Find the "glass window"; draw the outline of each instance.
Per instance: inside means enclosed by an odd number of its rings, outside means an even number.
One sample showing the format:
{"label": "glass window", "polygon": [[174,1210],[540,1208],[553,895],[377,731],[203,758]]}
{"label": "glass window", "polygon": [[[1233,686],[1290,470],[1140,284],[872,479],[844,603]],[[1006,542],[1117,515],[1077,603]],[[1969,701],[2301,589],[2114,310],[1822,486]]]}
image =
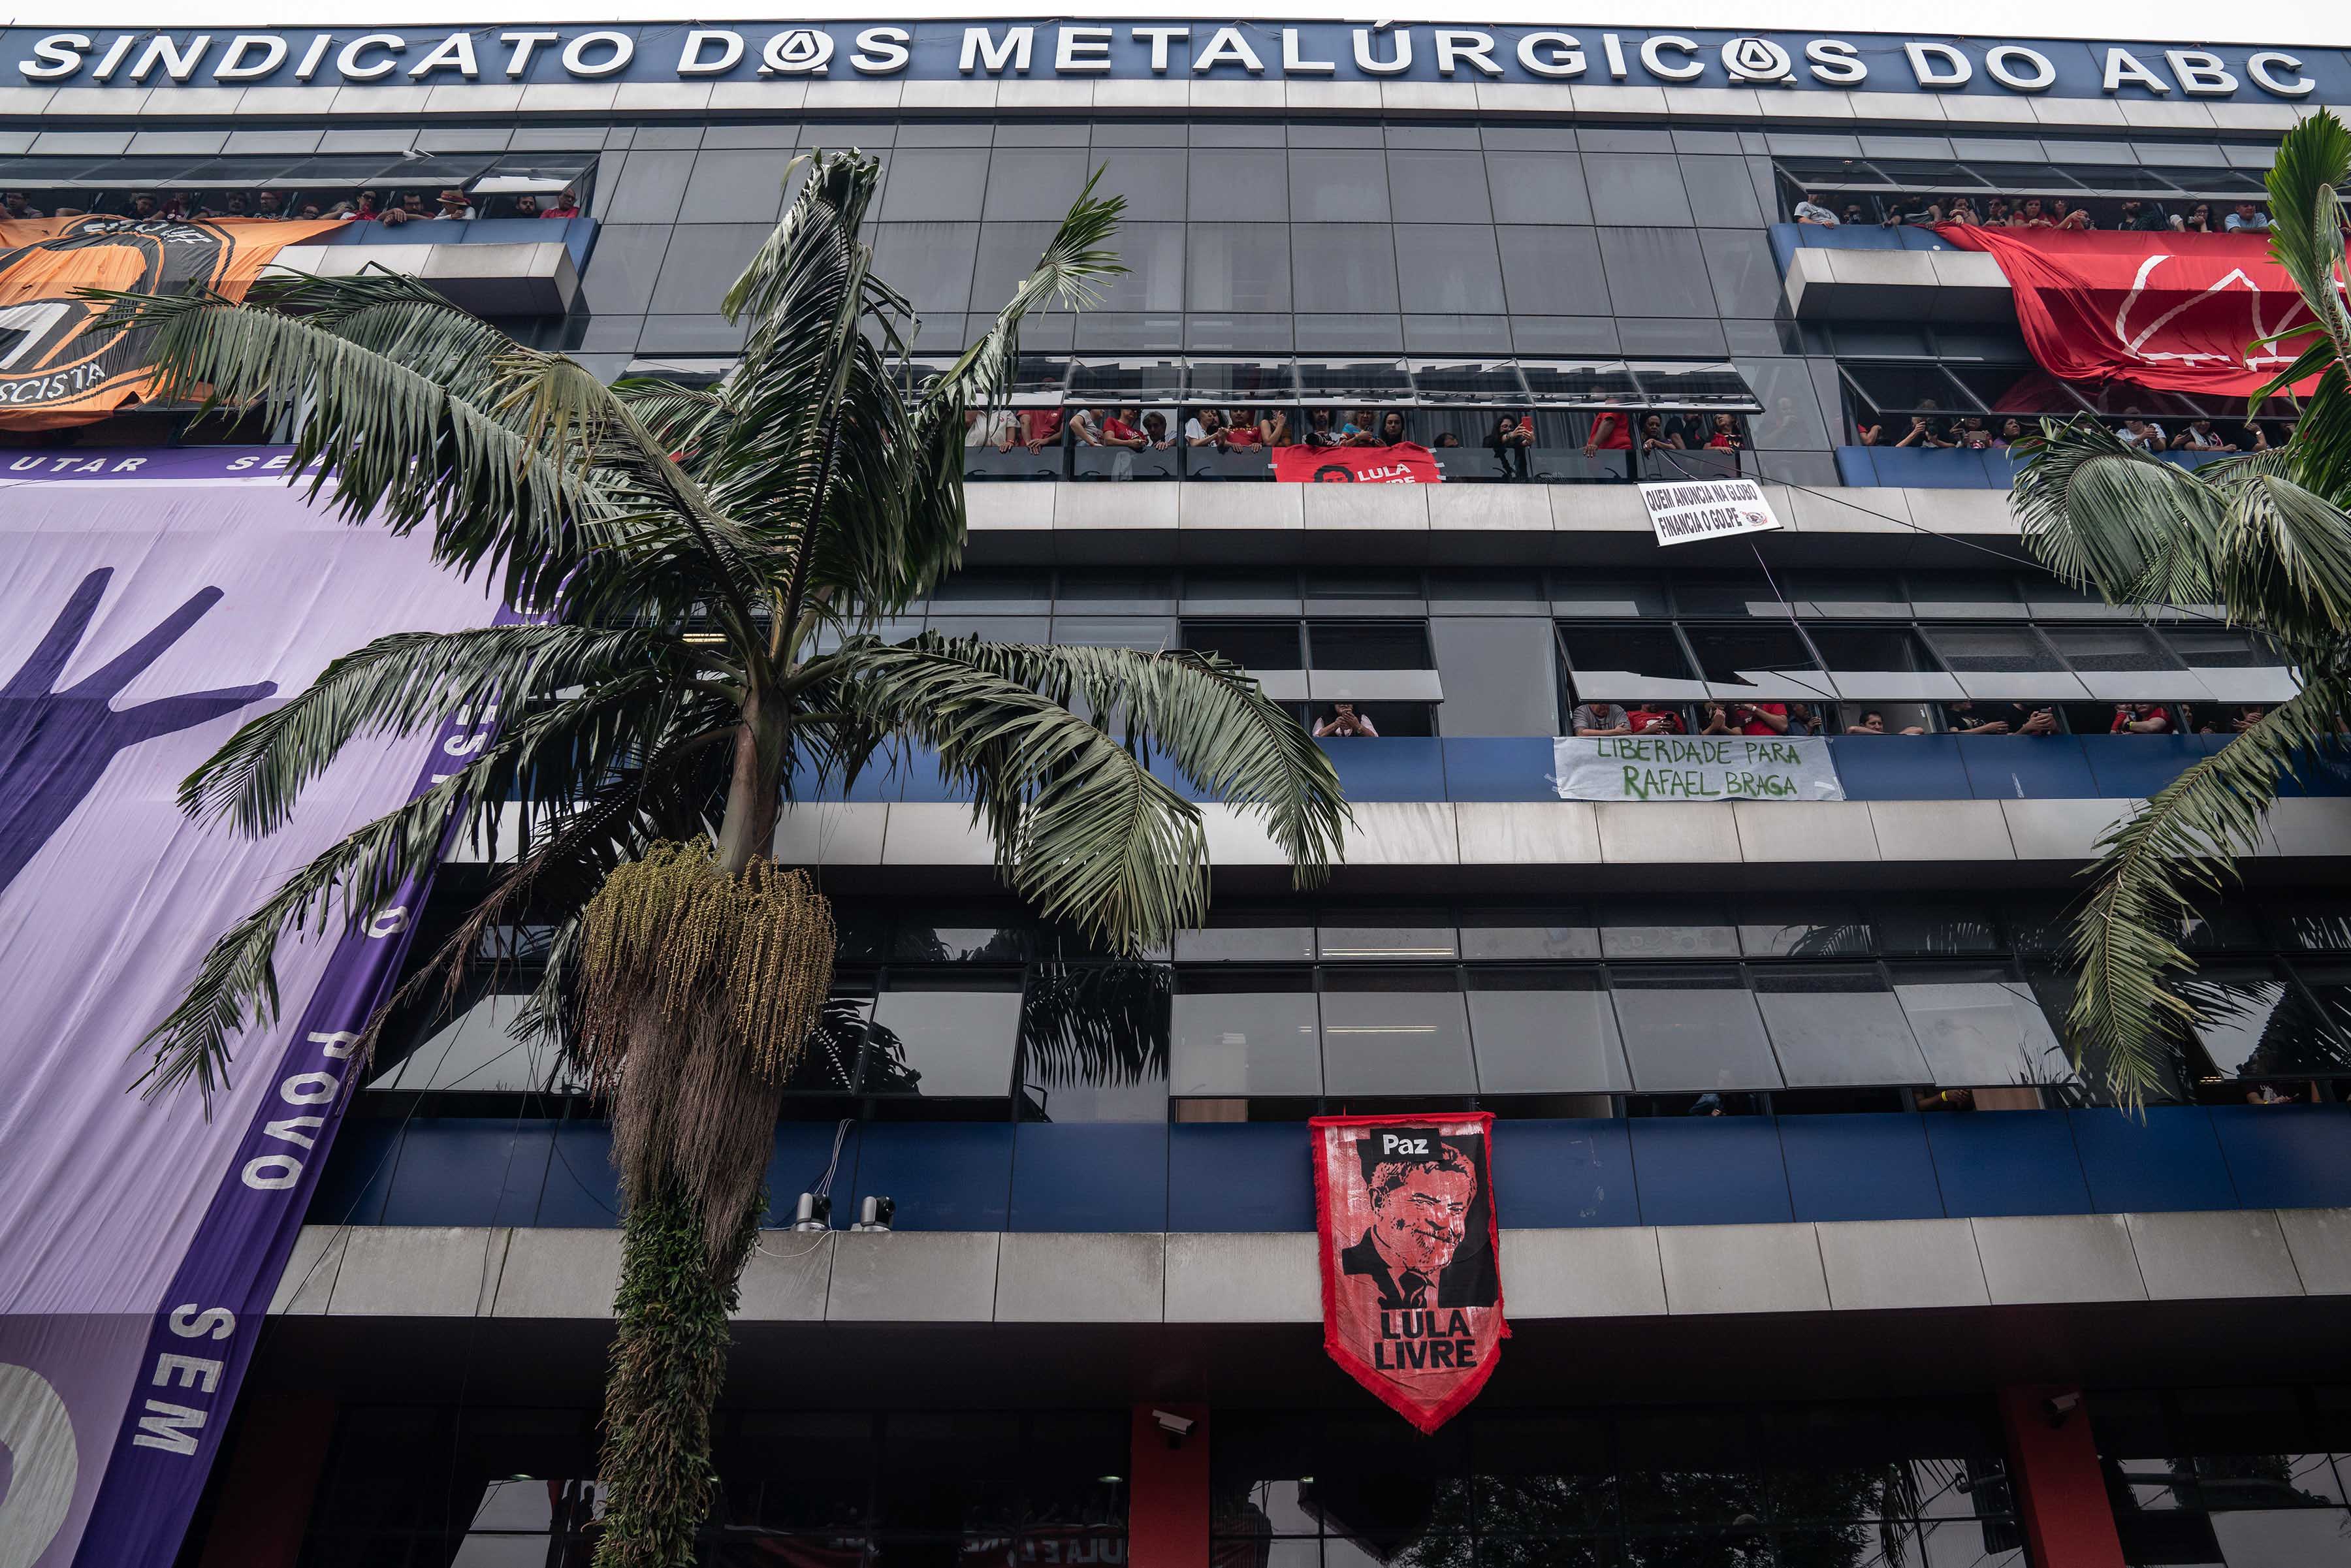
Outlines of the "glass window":
{"label": "glass window", "polygon": [[2351,952],[2351,906],[2336,899],[2296,896],[2262,900],[2263,910],[2279,942],[2291,949],[2306,952]]}
{"label": "glass window", "polygon": [[1412,223],[1430,222],[1482,224],[1492,222],[1484,156],[1477,151],[1395,150],[1387,153],[1389,178],[1395,211]]}
{"label": "glass window", "polygon": [[1619,625],[1591,627],[1561,626],[1560,643],[1569,664],[1573,693],[1578,701],[1625,701],[1628,699],[1652,699],[1663,702],[1698,701],[1706,695],[1704,684],[1694,677],[1679,639],[1667,627]]}
{"label": "glass window", "polygon": [[1964,695],[1957,680],[1940,670],[1918,635],[1905,627],[1814,627],[1810,633],[1827,666],[1839,696],[1875,700],[1957,700]]}
{"label": "glass window", "polygon": [[1589,909],[1580,906],[1467,909],[1459,912],[1459,936],[1464,958],[1506,960],[1592,959],[1600,956],[1599,936]]}
{"label": "glass window", "polygon": [[[1515,314],[1560,315],[1607,315],[1610,307],[1597,231],[1578,227],[1504,226],[1497,230],[1509,308]],[[1629,393],[1629,382],[1620,390]]]}
{"label": "glass window", "polygon": [[1658,967],[1619,966],[1609,971],[1615,1009],[1635,1086],[1643,1092],[1699,1092],[1780,1087],[1782,1081],[1752,995],[1735,967],[1681,966]]}
{"label": "glass window", "polygon": [[889,154],[879,216],[887,221],[939,220],[977,220],[982,216],[989,152],[985,149],[924,148],[897,150]]}
{"label": "glass window", "polygon": [[1702,232],[1701,242],[1715,292],[1717,308],[1723,316],[1769,320],[1777,314],[1783,302],[1782,277],[1764,232],[1710,229]]}
{"label": "glass window", "polygon": [[[2341,1030],[2347,1019],[2338,1008],[2321,1013],[2273,966],[2207,964],[2176,986],[2200,1015],[2195,1030],[2210,1071],[2228,1077],[2263,1077],[2307,1073],[2338,1073],[2351,1069],[2351,1047]],[[2328,1001],[2344,997],[2341,968],[2328,965],[2315,970]]]}
{"label": "glass window", "polygon": [[2058,626],[2046,629],[2044,634],[2095,698],[2122,701],[2160,700],[2195,694],[2194,678],[2186,675],[2152,632],[2138,626]]}
{"label": "glass window", "polygon": [[[1174,223],[1122,223],[1116,236],[1117,257],[1129,271],[1101,282],[1101,312],[1174,312],[1182,309],[1186,248],[1185,225]],[[975,290],[974,299],[984,308],[995,308],[1009,299],[1011,291],[1035,265],[1052,227],[1048,225],[1044,239],[1028,244],[1031,232],[1027,225],[989,225],[983,232],[1004,229],[1004,236],[992,250],[984,240],[980,287]],[[1099,312],[1089,312],[1082,320],[1092,320]],[[1017,235],[1024,243],[1017,246],[1012,242]]]}
{"label": "glass window", "polygon": [[1021,1011],[1021,988],[1018,977],[990,977],[958,973],[949,976],[895,975],[877,1000],[861,1086],[866,1094],[915,1093],[929,1098],[1008,1096]]}
{"label": "glass window", "polygon": [[1489,150],[1486,154],[1487,176],[1497,222],[1507,224],[1584,225],[1593,221],[1582,168],[1576,157],[1551,152]]}
{"label": "glass window", "polygon": [[769,225],[698,225],[667,247],[649,308],[656,315],[715,312],[724,297],[771,231]]}
{"label": "glass window", "polygon": [[1291,230],[1293,291],[1298,310],[1394,312],[1400,308],[1395,255],[1389,229],[1384,224],[1296,224]]}
{"label": "glass window", "polygon": [[1165,967],[1140,963],[1040,968],[1029,987],[1021,1019],[1023,1113],[1055,1122],[1165,1121],[1168,1096],[1170,975]]}
{"label": "glass window", "polygon": [[1910,573],[1907,579],[1909,595],[1920,616],[1929,618],[2008,619],[2022,617],[2025,612],[2013,579],[2004,575],[1935,572]]}
{"label": "glass window", "polygon": [[1481,225],[1411,224],[1397,225],[1394,231],[1404,310],[1412,311],[1462,313],[1499,313],[1505,308],[1499,265],[1493,228]]}
{"label": "glass window", "polygon": [[1880,950],[1891,955],[1953,956],[2000,952],[2002,948],[1998,924],[1989,907],[1975,904],[1905,902],[1877,905],[1872,919]]}
{"label": "glass window", "polygon": [[1600,246],[1613,308],[1618,316],[1714,317],[1717,309],[1698,235],[1687,228],[1614,227],[1599,231]]}
{"label": "glass window", "polygon": [[784,173],[794,155],[789,149],[705,152],[696,158],[676,219],[682,224],[762,221],[773,223],[781,212]]}
{"label": "glass window", "polygon": [[1747,424],[1753,446],[1760,451],[1824,450],[1834,444],[1822,417],[1811,364],[1792,357],[1738,361],[1736,367],[1762,406],[1761,412]]}
{"label": "glass window", "polygon": [[1480,1093],[1623,1092],[1633,1088],[1610,999],[1596,968],[1549,967],[1473,969],[1468,976],[1468,1009]]}
{"label": "glass window", "polygon": [[1468,736],[1551,736],[1560,733],[1551,622],[1540,617],[1437,617],[1429,625],[1447,695],[1445,722],[1447,734]]}
{"label": "glass window", "polygon": [[973,267],[981,226],[972,223],[927,222],[875,224],[873,271],[906,297],[918,313],[963,313],[970,300]]}
{"label": "glass window", "polygon": [[1925,635],[1942,663],[1955,674],[1970,698],[2064,698],[2080,694],[2081,687],[2035,631],[2026,627],[1975,627],[1940,626],[1927,628]]}
{"label": "glass window", "polygon": [[1187,225],[1187,308],[1194,311],[1288,311],[1291,307],[1289,226],[1280,223],[1195,222]]}
{"label": "glass window", "polygon": [[1414,1095],[1476,1092],[1464,1000],[1452,970],[1326,970],[1322,1002],[1325,1085],[1328,1094]]}
{"label": "glass window", "polygon": [[1848,957],[1867,956],[1872,950],[1872,925],[1856,906],[1835,903],[1808,902],[1801,903],[1750,903],[1740,905],[1736,912],[1740,947],[1750,957]]}
{"label": "glass window", "polygon": [[1531,396],[1539,402],[1597,408],[1625,408],[1639,402],[1643,397],[1625,363],[1616,361],[1552,361],[1522,360],[1519,367]]}
{"label": "glass window", "polygon": [[1326,913],[1319,926],[1320,956],[1326,961],[1346,962],[1453,959],[1458,955],[1454,927],[1443,910],[1415,911]]}
{"label": "glass window", "polygon": [[1311,971],[1217,970],[1179,969],[1172,1005],[1170,1088],[1174,1094],[1186,1096],[1316,1096],[1322,1092],[1322,1080],[1317,1005]]}
{"label": "glass window", "polygon": [[1612,900],[1600,908],[1600,937],[1603,955],[1612,959],[1734,957],[1740,952],[1740,935],[1720,905],[1709,903],[1677,903],[1657,904]]}
{"label": "glass window", "polygon": [[[1104,168],[1098,192],[1120,194],[1127,200],[1126,218],[1139,222],[1179,221],[1186,217],[1186,155],[1180,152],[1129,147],[1106,148],[1097,144],[1092,157]],[[1120,235],[1123,259],[1125,235],[1123,226]]]}
{"label": "glass window", "polygon": [[2072,1075],[2064,1050],[2033,991],[2005,965],[1949,966],[1896,965],[1891,972],[1896,993],[1937,1085],[1952,1088],[2063,1082]]}
{"label": "glass window", "polygon": [[1294,149],[1290,152],[1290,213],[1298,221],[1386,223],[1390,214],[1385,153],[1375,148],[1332,148],[1329,149]]}
{"label": "glass window", "polygon": [[1678,165],[1669,157],[1584,153],[1583,160],[1594,221],[1602,225],[1676,225],[1687,229],[1694,221]]}
{"label": "glass window", "polygon": [[1252,670],[1294,670],[1306,668],[1301,651],[1300,628],[1296,622],[1213,622],[1186,620],[1183,624],[1184,645],[1196,651],[1216,653]]}
{"label": "glass window", "polygon": [[601,195],[598,217],[603,223],[667,225],[676,221],[697,154],[691,152],[632,152],[625,159],[608,195]]}
{"label": "glass window", "polygon": [[1426,629],[1416,622],[1355,622],[1311,621],[1307,627],[1312,667],[1319,670],[1408,670],[1431,668]]}
{"label": "glass window", "polygon": [[1180,963],[1232,962],[1281,963],[1311,961],[1315,953],[1315,928],[1301,911],[1290,907],[1262,910],[1222,907],[1211,910],[1207,926],[1177,932],[1175,956]]}
{"label": "glass window", "polygon": [[1406,402],[1412,396],[1411,383],[1403,361],[1384,356],[1376,358],[1308,358],[1298,365],[1300,392],[1309,402],[1343,401],[1349,402]]}
{"label": "glass window", "polygon": [[1083,148],[999,148],[993,152],[988,170],[984,211],[988,218],[1012,220],[1058,220],[1065,214],[1083,187],[1092,166]]}
{"label": "glass window", "polygon": [[1679,160],[1682,175],[1692,208],[1709,224],[1726,225],[1751,225],[1758,231],[1768,221],[1758,203],[1755,185],[1744,158],[1687,155]]}
{"label": "glass window", "polygon": [[1928,1080],[1928,1068],[1897,1000],[1876,966],[1760,966],[1752,972],[1756,998],[1786,1081],[1790,1086],[1917,1083]]}
{"label": "glass window", "polygon": [[1282,160],[1252,148],[1223,150],[1196,149],[1190,154],[1189,215],[1194,220],[1249,220],[1280,222],[1289,217],[1287,170]]}
{"label": "glass window", "polygon": [[1166,617],[1106,616],[1057,614],[1052,621],[1051,641],[1057,644],[1071,646],[1120,647],[1154,653],[1176,645],[1178,634],[1176,623]]}
{"label": "glass window", "polygon": [[1019,1443],[1019,1416],[1008,1414],[966,1412],[935,1415],[893,1412],[886,1417],[879,1473],[879,1518],[883,1527],[931,1531],[1008,1530],[1018,1520],[1023,1471]]}
{"label": "glass window", "polygon": [[1786,627],[1688,627],[1688,636],[1712,695],[1729,700],[1821,701],[1834,695],[1799,633]]}
{"label": "glass window", "polygon": [[1684,361],[1633,361],[1628,366],[1648,403],[1660,408],[1701,410],[1754,408],[1758,401],[1736,365],[1726,362],[1694,362]]}

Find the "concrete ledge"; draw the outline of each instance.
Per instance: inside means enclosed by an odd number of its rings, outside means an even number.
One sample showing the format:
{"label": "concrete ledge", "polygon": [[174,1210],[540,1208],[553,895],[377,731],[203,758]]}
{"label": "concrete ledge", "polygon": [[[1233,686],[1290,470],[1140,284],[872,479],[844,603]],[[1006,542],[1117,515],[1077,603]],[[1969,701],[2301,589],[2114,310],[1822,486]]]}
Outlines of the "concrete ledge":
{"label": "concrete ledge", "polygon": [[[1510,1316],[1522,1320],[1980,1310],[2110,1302],[2274,1300],[2351,1294],[2351,1209],[2262,1210],[1736,1225],[1505,1229],[1502,1234],[1503,1285]],[[1311,1233],[769,1232],[745,1270],[738,1319],[747,1322],[957,1322],[1153,1324],[1313,1323],[1322,1318],[1315,1239]],[[307,1227],[270,1308],[275,1316],[594,1320],[611,1317],[620,1270],[620,1232],[607,1229]]]}

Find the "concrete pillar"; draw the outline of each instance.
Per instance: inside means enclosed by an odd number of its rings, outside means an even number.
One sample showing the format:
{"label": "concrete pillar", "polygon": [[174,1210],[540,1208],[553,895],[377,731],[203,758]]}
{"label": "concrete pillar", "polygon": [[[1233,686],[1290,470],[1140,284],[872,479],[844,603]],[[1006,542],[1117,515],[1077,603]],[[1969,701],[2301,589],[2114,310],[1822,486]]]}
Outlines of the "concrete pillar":
{"label": "concrete pillar", "polygon": [[225,1458],[199,1568],[295,1568],[323,1470],[334,1427],[336,1406],[331,1400],[313,1396],[282,1398],[250,1398],[238,1414],[238,1435]]}
{"label": "concrete pillar", "polygon": [[[1209,1413],[1206,1405],[1140,1404],[1133,1408],[1129,1486],[1129,1568],[1202,1568],[1209,1560],[1210,1518]],[[1154,1412],[1163,1410],[1195,1422],[1189,1433],[1176,1440],[1159,1426]]]}
{"label": "concrete pillar", "polygon": [[[2001,1390],[2000,1405],[2008,1447],[2008,1471],[2033,1568],[2123,1568],[2123,1556],[2092,1433],[2086,1403],[2078,1389],[2059,1385],[2015,1385]],[[2069,1410],[2052,1407],[2071,1399]]]}

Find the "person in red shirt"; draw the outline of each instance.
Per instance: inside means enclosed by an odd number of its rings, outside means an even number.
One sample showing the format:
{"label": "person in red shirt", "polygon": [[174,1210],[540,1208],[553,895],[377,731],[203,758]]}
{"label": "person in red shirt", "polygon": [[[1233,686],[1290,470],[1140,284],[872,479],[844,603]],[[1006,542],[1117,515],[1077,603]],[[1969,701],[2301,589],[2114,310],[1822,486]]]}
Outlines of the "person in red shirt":
{"label": "person in red shirt", "polygon": [[539,210],[538,216],[544,219],[569,219],[580,215],[575,191],[567,187],[553,204]]}
{"label": "person in red shirt", "polygon": [[1588,458],[1602,450],[1619,451],[1629,450],[1632,444],[1630,426],[1625,414],[1615,411],[1604,411],[1595,417],[1583,450]]}
{"label": "person in red shirt", "polygon": [[1136,411],[1131,408],[1123,408],[1112,412],[1102,421],[1101,429],[1104,444],[1138,450],[1150,444],[1132,422]]}
{"label": "person in red shirt", "polygon": [[2174,727],[2168,710],[2158,704],[2121,704],[2116,706],[2109,734],[2170,734]]}
{"label": "person in red shirt", "polygon": [[1787,734],[1789,727],[1786,704],[1712,703],[1708,706],[1705,734],[1740,734],[1752,736],[1773,736]]}
{"label": "person in red shirt", "polygon": [[1636,736],[1651,734],[1678,735],[1684,733],[1685,727],[1678,711],[1669,708],[1651,708],[1644,706],[1635,706],[1627,710],[1626,718],[1631,733]]}
{"label": "person in red shirt", "polygon": [[1248,408],[1237,408],[1228,412],[1225,434],[1225,444],[1228,449],[1254,448],[1262,445],[1262,439],[1257,422]]}
{"label": "person in red shirt", "polygon": [[1061,437],[1063,424],[1063,416],[1060,408],[1041,408],[1025,411],[1021,416],[1024,432],[1023,444],[1031,453],[1039,452],[1045,444],[1058,443]]}

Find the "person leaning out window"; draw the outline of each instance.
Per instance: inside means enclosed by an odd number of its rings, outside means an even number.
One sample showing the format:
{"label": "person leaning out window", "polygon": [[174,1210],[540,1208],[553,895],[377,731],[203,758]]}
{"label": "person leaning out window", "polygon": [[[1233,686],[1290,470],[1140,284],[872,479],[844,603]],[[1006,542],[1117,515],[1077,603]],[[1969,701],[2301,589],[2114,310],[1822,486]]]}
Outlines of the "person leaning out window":
{"label": "person leaning out window", "polygon": [[1794,220],[1801,225],[1813,225],[1823,226],[1840,226],[1840,220],[1832,210],[1823,204],[1818,193],[1807,192],[1793,209]]}
{"label": "person leaning out window", "polygon": [[1485,444],[1495,457],[1504,477],[1525,481],[1529,476],[1529,449],[1532,444],[1532,433],[1519,416],[1505,413],[1498,415]]}
{"label": "person leaning out window", "polygon": [[2117,704],[2110,726],[2109,734],[2160,735],[2172,733],[2175,727],[2168,710],[2160,704]]}
{"label": "person leaning out window", "polygon": [[1359,713],[1351,702],[1337,702],[1329,713],[1317,720],[1312,732],[1315,737],[1348,737],[1378,738],[1378,732],[1368,715]]}
{"label": "person leaning out window", "polygon": [[1859,717],[1858,721],[1846,727],[1844,733],[1849,736],[1885,736],[1896,734],[1906,737],[1917,737],[1925,734],[1923,727],[1912,726],[1895,731],[1888,728],[1883,713],[1877,710],[1866,710]]}

